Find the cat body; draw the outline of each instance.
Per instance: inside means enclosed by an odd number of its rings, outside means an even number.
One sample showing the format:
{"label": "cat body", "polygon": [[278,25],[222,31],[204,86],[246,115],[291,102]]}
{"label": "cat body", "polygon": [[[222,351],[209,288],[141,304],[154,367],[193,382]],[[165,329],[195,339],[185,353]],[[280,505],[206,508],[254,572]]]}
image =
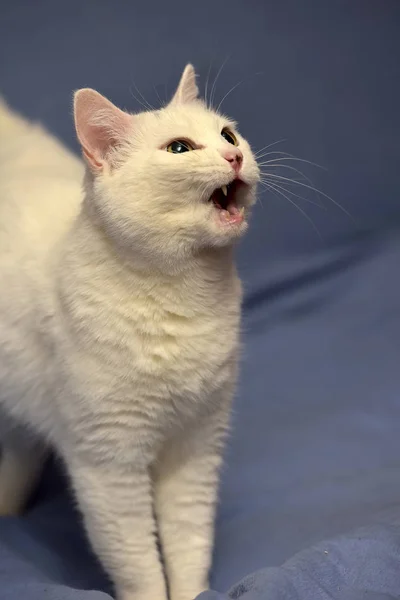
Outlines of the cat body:
{"label": "cat body", "polygon": [[[219,470],[236,378],[239,339],[241,288],[233,260],[233,244],[246,229],[246,215],[254,200],[258,169],[247,142],[234,131],[234,124],[199,102],[193,67],[187,66],[171,104],[162,110],[129,116],[92,90],[81,90],[75,97],[75,124],[87,166],[82,194],[83,165],[42,129],[28,124],[0,107],[0,137],[11,146],[7,153],[0,152],[0,381],[0,439],[3,451],[0,467],[0,513],[9,515],[21,509],[46,457],[42,438],[50,442],[64,458],[91,543],[115,585],[118,600],[166,600],[168,588],[171,600],[189,600],[208,587]],[[159,536],[165,565],[165,576],[155,538]]]}

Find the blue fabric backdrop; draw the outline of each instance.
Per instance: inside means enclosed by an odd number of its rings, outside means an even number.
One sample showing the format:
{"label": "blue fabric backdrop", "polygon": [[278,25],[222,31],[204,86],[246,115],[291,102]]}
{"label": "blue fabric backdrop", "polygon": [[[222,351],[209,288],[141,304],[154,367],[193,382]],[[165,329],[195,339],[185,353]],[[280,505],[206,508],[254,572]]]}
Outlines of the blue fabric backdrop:
{"label": "blue fabric backdrop", "polygon": [[[324,209],[290,195],[301,211],[281,196],[263,192],[254,215],[251,231],[239,250],[238,260],[245,285],[244,353],[240,388],[235,408],[234,431],[227,454],[217,526],[212,587],[222,593],[232,587],[231,598],[282,600],[387,600],[400,597],[400,291],[399,274],[400,252],[399,151],[400,129],[400,4],[395,0],[295,0],[165,1],[49,0],[5,0],[0,6],[0,91],[10,103],[28,117],[40,120],[77,151],[71,119],[71,90],[84,86],[93,86],[122,107],[140,111],[141,94],[155,106],[170,96],[187,61],[195,63],[204,86],[209,70],[212,83],[220,70],[215,89],[216,104],[240,81],[222,103],[225,111],[239,120],[241,129],[257,149],[285,138],[272,148],[321,164],[326,170],[299,163],[315,185],[351,214],[351,218],[324,196],[318,197],[305,187],[293,191],[323,205]],[[20,600],[98,600],[111,591],[87,545],[58,468],[51,464],[35,501],[24,518],[0,520],[0,600]],[[203,600],[222,597],[210,591]]]}

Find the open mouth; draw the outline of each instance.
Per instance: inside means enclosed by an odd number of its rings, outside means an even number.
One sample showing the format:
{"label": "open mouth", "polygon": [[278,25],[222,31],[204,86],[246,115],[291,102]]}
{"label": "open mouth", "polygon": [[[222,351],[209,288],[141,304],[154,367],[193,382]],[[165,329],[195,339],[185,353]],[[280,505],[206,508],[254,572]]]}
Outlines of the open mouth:
{"label": "open mouth", "polygon": [[237,179],[226,185],[224,185],[214,191],[208,201],[212,202],[218,211],[221,221],[231,224],[240,224],[244,219],[244,206],[240,206],[238,201],[240,196],[239,189],[246,184]]}

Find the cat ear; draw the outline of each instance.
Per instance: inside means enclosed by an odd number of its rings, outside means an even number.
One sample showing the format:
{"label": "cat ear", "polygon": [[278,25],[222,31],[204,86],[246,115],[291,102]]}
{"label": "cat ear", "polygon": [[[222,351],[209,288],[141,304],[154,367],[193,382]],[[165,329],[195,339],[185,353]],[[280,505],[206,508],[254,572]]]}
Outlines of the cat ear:
{"label": "cat ear", "polygon": [[74,116],[76,132],[85,157],[90,167],[96,171],[102,170],[105,163],[111,164],[113,154],[112,150],[123,142],[131,128],[133,117],[118,108],[102,95],[92,89],[86,88],[77,91],[74,96]]}
{"label": "cat ear", "polygon": [[199,90],[196,83],[196,74],[193,65],[189,64],[185,67],[176,91],[171,101],[171,104],[183,104],[193,102],[197,98],[199,94]]}

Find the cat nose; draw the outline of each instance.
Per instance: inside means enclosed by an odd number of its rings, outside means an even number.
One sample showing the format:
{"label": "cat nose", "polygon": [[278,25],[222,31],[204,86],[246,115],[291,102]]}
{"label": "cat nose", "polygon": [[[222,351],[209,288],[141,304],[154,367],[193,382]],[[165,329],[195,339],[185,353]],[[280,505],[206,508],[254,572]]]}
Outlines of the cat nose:
{"label": "cat nose", "polygon": [[243,155],[241,151],[237,148],[233,149],[235,150],[230,150],[224,151],[223,156],[231,165],[234,170],[236,173],[240,171],[242,165],[243,159]]}

